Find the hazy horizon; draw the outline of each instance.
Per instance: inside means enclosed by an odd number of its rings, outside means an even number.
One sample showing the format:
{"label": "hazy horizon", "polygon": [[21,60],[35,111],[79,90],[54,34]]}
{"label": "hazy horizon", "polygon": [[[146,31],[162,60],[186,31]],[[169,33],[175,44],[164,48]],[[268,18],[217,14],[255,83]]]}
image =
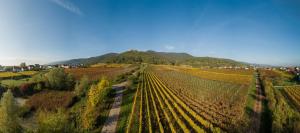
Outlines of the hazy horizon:
{"label": "hazy horizon", "polygon": [[295,0],[268,0],[264,1],[258,0],[231,0],[227,1],[221,0],[212,1],[208,0],[176,0],[172,1],[166,0],[79,0],[1,0],[0,5],[0,65],[18,65],[22,62],[29,64],[44,64],[57,61],[79,58],[84,58],[96,56],[112,52],[120,53],[132,49],[143,50],[141,51],[151,50],[165,52],[182,52],[201,57],[205,56],[231,59],[250,63],[287,66],[300,65],[300,36],[300,2]]}

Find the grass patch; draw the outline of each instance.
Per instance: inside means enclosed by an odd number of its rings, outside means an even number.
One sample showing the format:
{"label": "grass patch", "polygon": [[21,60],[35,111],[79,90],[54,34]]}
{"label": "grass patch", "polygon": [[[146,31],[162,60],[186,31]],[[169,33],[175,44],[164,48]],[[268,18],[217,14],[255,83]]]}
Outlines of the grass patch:
{"label": "grass patch", "polygon": [[268,103],[269,101],[265,99],[265,100],[262,101],[262,107],[263,107],[261,119],[262,121],[261,125],[260,132],[272,132],[272,113],[270,109],[268,107]]}
{"label": "grass patch", "polygon": [[117,132],[126,132],[126,129],[129,119],[132,108],[134,97],[137,89],[134,87],[136,89],[130,89],[130,88],[125,90],[123,94],[121,109],[120,114],[119,120],[117,126]]}
{"label": "grass patch", "polygon": [[11,72],[0,72],[0,78],[4,78],[11,77],[21,76],[22,74]]}
{"label": "grass patch", "polygon": [[253,108],[256,100],[256,80],[255,76],[253,76],[253,80],[248,92],[247,98],[245,111],[247,116],[249,117],[247,118],[250,118],[253,112]]}
{"label": "grass patch", "polygon": [[99,107],[101,111],[100,114],[101,115],[98,117],[96,126],[97,128],[90,132],[95,133],[101,132],[102,128],[104,125],[108,117],[110,111],[114,102],[114,98],[116,93],[116,90],[115,90],[111,88],[110,88],[108,93],[104,99],[104,100],[103,104],[99,105],[101,107]]}
{"label": "grass patch", "polygon": [[19,73],[13,72],[0,72],[0,79],[21,79],[23,78],[30,77],[38,73],[38,71],[25,71],[23,72],[17,72]]}
{"label": "grass patch", "polygon": [[24,83],[27,83],[30,79],[31,78],[27,78],[18,80],[10,79],[0,81],[3,86],[16,86],[17,87]]}

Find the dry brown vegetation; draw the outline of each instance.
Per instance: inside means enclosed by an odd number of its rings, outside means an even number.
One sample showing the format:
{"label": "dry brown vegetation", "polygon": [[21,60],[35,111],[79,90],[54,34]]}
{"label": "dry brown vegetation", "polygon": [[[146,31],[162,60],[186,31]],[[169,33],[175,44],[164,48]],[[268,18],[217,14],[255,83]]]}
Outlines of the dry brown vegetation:
{"label": "dry brown vegetation", "polygon": [[28,106],[32,109],[39,109],[52,111],[60,108],[66,108],[73,104],[75,95],[74,94],[73,92],[67,91],[44,91],[39,93],[38,93],[30,97],[26,104]]}

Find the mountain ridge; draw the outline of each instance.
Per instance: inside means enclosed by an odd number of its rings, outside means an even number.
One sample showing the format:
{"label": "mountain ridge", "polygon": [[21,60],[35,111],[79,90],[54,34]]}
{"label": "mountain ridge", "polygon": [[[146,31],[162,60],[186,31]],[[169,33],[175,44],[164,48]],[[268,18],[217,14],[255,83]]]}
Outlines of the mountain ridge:
{"label": "mountain ridge", "polygon": [[187,53],[167,52],[157,52],[152,50],[144,51],[133,50],[129,50],[121,53],[109,53],[98,56],[91,57],[87,58],[81,58],[55,62],[49,64],[80,64],[91,65],[99,63],[126,63],[130,64],[141,63],[160,64],[177,65],[188,65],[196,67],[209,66],[213,67],[224,66],[243,66],[248,65],[248,63],[237,61],[230,59],[223,58],[209,57],[199,57],[193,56]]}

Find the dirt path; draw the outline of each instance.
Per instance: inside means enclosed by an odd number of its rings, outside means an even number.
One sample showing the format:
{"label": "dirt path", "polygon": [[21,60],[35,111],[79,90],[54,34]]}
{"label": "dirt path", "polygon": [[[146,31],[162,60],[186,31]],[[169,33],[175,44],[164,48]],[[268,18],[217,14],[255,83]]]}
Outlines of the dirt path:
{"label": "dirt path", "polygon": [[259,75],[257,75],[256,78],[256,99],[253,110],[253,128],[255,133],[259,133],[260,129],[261,122],[262,106],[262,101],[264,98],[263,94],[262,93],[261,81],[259,79]]}
{"label": "dirt path", "polygon": [[116,95],[114,99],[115,99],[111,109],[108,117],[103,127],[101,132],[104,133],[114,133],[116,132],[117,124],[119,118],[120,108],[121,110],[122,99],[124,88],[126,82],[116,85],[114,85],[113,88],[114,89],[116,90]]}

